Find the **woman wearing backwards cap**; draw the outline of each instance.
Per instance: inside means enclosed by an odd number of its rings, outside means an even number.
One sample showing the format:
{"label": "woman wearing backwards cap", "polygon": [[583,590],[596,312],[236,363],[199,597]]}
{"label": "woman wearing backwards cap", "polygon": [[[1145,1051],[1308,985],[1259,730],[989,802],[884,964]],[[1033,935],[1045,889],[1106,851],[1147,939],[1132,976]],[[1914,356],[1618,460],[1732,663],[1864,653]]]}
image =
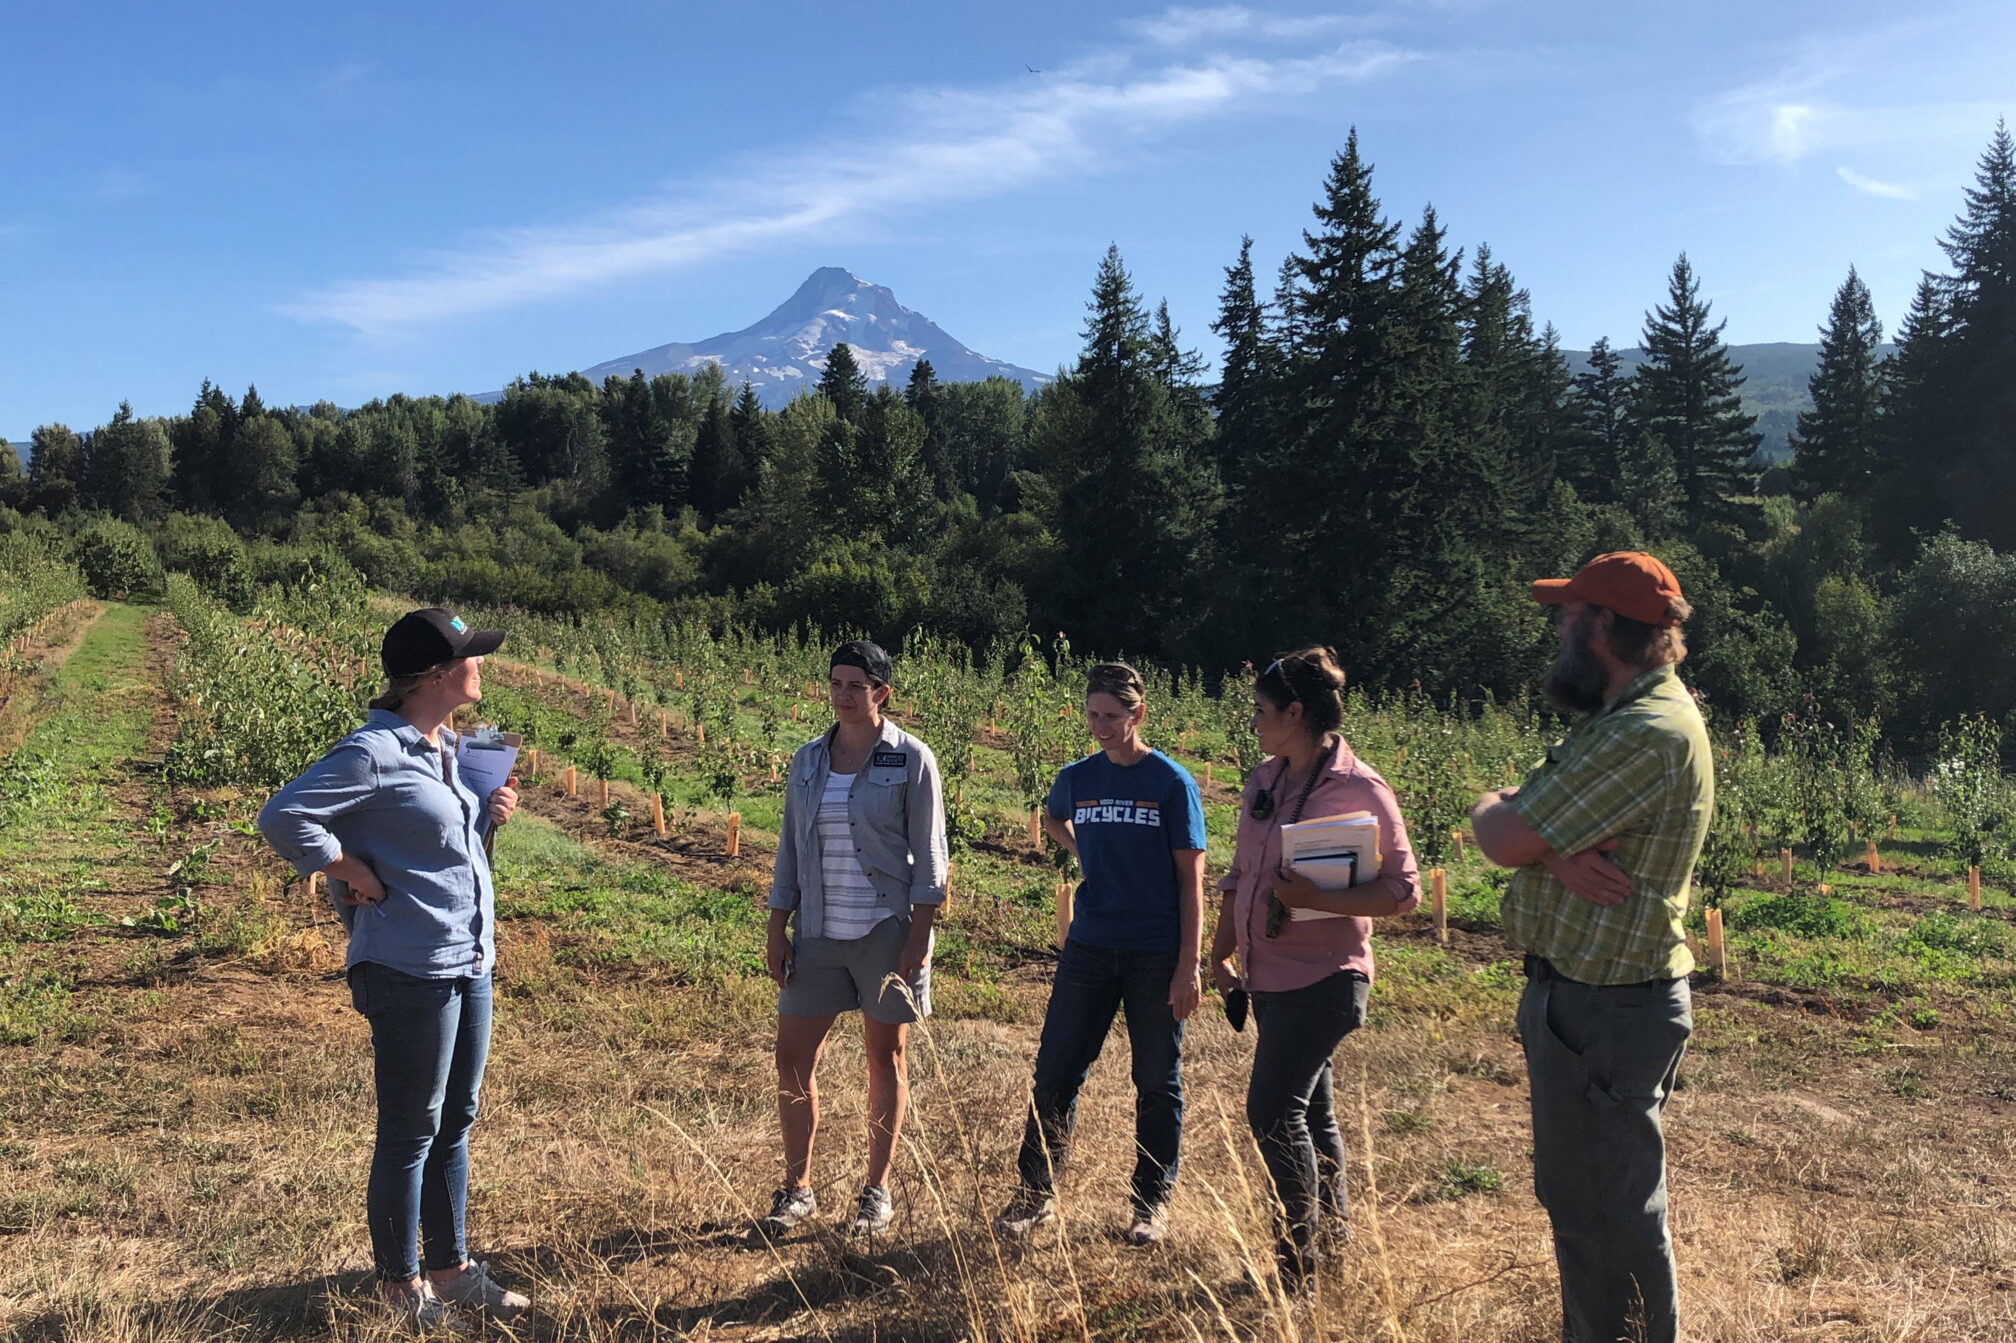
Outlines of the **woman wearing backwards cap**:
{"label": "woman wearing backwards cap", "polygon": [[907,1101],[906,1042],[908,1024],[928,1015],[931,926],[944,897],[948,862],[941,778],[932,749],[884,718],[893,669],[886,651],[859,639],[839,646],[828,661],[834,726],[799,750],[791,762],[769,906],[767,969],[779,987],[776,1062],[787,1177],[754,1229],[758,1237],[780,1237],[818,1210],[809,1168],[819,1116],[815,1069],[837,1015],[860,1010],[868,1066],[869,1156],[866,1178],[847,1229],[856,1234],[879,1234],[894,1220],[887,1180]]}
{"label": "woman wearing backwards cap", "polygon": [[394,1312],[416,1326],[446,1323],[450,1304],[467,1305],[508,1320],[528,1309],[528,1298],[501,1288],[466,1252],[464,1227],[469,1143],[489,1043],[494,952],[494,889],[483,840],[516,809],[515,777],[483,799],[469,791],[455,765],[456,734],[445,726],[455,708],[480,700],[482,658],[501,646],[502,631],[470,629],[449,611],[431,607],[404,615],[387,633],[380,652],[388,686],[370,702],[367,721],[268,801],[257,820],[264,837],[301,875],[324,872],[350,934],[346,961],[353,1005],[371,1024],[377,1109],[376,1141],[365,1201],[381,1296]]}

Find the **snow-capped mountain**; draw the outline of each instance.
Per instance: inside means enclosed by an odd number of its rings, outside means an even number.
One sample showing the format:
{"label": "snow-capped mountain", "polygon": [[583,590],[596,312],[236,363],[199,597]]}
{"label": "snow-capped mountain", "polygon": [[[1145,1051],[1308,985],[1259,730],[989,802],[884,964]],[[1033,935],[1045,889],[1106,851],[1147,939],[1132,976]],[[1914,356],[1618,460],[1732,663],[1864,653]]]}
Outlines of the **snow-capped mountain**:
{"label": "snow-capped mountain", "polygon": [[919,360],[928,359],[941,382],[977,381],[994,376],[1010,378],[1032,391],[1053,377],[978,354],[945,332],[928,318],[901,305],[888,287],[869,283],[837,266],[815,270],[789,299],[753,326],[695,343],[673,343],[601,363],[581,371],[596,383],[611,375],[627,377],[640,368],[647,377],[666,372],[691,373],[710,361],[721,364],[730,388],[749,381],[764,404],[774,409],[817,383],[834,343],[846,342],[870,384],[888,381],[900,389]]}

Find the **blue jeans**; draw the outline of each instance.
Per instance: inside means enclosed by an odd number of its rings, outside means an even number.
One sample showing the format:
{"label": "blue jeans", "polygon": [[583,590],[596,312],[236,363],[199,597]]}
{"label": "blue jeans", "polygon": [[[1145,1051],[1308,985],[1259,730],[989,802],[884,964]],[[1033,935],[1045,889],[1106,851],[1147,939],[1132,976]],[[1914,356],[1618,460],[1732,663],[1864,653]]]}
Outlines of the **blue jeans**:
{"label": "blue jeans", "polygon": [[1321,1215],[1343,1221],[1349,1216],[1345,1145],[1335,1112],[1332,1055],[1345,1036],[1363,1024],[1370,986],[1364,974],[1345,969],[1297,990],[1251,993],[1258,1036],[1246,1103],[1247,1117],[1267,1167],[1280,1208],[1277,1254],[1289,1271],[1306,1274],[1320,1259],[1317,1234]]}
{"label": "blue jeans", "polygon": [[1100,948],[1070,939],[1060,953],[1035,1064],[1032,1105],[1017,1163],[1023,1187],[1048,1192],[1065,1163],[1080,1089],[1100,1051],[1117,1012],[1124,1009],[1136,1094],[1136,1158],[1131,1196],[1137,1210],[1155,1209],[1165,1202],[1178,1170],[1183,1110],[1180,1056],[1184,1025],[1174,1019],[1167,1002],[1177,963],[1176,949],[1147,951]]}
{"label": "blue jeans", "polygon": [[427,1269],[446,1270],[467,1260],[464,1228],[468,1166],[468,1132],[475,1118],[491,1032],[492,986],[491,977],[441,979],[419,978],[364,961],[349,970],[353,1006],[371,1022],[377,1111],[376,1141],[367,1191],[367,1217],[378,1274],[385,1280],[410,1280],[420,1274],[419,1241],[424,1237]]}

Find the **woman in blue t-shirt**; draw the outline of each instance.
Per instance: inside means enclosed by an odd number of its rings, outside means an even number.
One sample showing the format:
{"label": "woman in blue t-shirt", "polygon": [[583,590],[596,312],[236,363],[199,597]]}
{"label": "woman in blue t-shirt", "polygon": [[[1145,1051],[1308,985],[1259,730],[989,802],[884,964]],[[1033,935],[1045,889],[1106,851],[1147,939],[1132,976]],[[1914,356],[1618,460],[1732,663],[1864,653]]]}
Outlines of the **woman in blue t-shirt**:
{"label": "woman in blue t-shirt", "polygon": [[1180,1063],[1183,1022],[1197,1007],[1206,838],[1200,795],[1187,770],[1140,740],[1146,702],[1141,675],[1125,663],[1092,667],[1086,689],[1086,724],[1102,750],[1065,767],[1047,797],[1044,830],[1078,860],[1084,879],[1076,890],[1072,921],[1060,956],[1035,1063],[1032,1102],[1018,1161],[1021,1188],[996,1221],[1002,1233],[1019,1238],[1054,1218],[1054,1177],[1064,1164],[1080,1089],[1117,1013],[1124,1008],[1137,1098],[1135,1164],[1127,1239],[1140,1245],[1158,1242],[1167,1234],[1166,1205],[1178,1166],[1183,1108]]}

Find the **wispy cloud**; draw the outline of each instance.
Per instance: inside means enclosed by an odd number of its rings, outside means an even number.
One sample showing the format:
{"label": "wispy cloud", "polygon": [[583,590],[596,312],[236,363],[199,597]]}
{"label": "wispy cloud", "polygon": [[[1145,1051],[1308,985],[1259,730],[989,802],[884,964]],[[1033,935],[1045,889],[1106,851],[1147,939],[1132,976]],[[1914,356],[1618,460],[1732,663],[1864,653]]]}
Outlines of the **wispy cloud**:
{"label": "wispy cloud", "polygon": [[[2005,108],[1979,95],[1997,89],[2003,77],[1971,70],[1968,60],[1952,57],[1953,42],[1963,34],[1970,45],[1996,47],[2007,20],[1969,11],[1810,40],[1800,45],[1781,68],[1760,79],[1701,100],[1691,120],[1699,144],[1712,160],[1730,165],[1793,164],[1825,151],[1944,147],[1955,141],[1978,143]],[[1941,101],[1923,101],[1922,90],[1937,87],[1955,96]]]}
{"label": "wispy cloud", "polygon": [[1841,180],[1857,190],[1871,195],[1900,200],[1916,200],[1918,195],[1915,190],[1862,175],[1844,166],[1837,166],[1836,172]]}
{"label": "wispy cloud", "polygon": [[1193,61],[1135,62],[1127,52],[1108,52],[1033,79],[974,89],[928,89],[879,98],[877,125],[904,128],[773,155],[769,171],[685,184],[614,215],[558,227],[501,229],[470,239],[460,247],[419,257],[403,276],[342,280],[283,305],[281,312],[303,320],[340,323],[363,333],[382,334],[566,294],[864,223],[880,215],[940,203],[998,195],[1046,180],[1094,173],[1123,160],[1128,150],[1174,128],[1381,75],[1420,57],[1419,53],[1374,40],[1350,40],[1295,57],[1220,55]]}
{"label": "wispy cloud", "polygon": [[1300,41],[1334,39],[1347,34],[1360,34],[1388,25],[1390,18],[1377,14],[1334,14],[1288,15],[1266,13],[1243,6],[1175,7],[1155,16],[1130,22],[1130,29],[1161,47],[1182,48],[1237,39]]}

